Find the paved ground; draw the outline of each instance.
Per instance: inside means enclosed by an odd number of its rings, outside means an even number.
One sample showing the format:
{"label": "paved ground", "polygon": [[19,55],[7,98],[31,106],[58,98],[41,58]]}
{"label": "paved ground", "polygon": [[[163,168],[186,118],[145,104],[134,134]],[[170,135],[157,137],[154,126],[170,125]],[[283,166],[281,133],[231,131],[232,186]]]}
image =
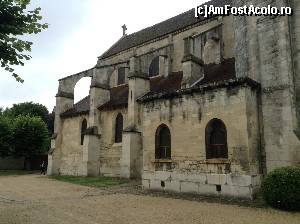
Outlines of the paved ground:
{"label": "paved ground", "polygon": [[292,224],[300,224],[300,213],[290,213],[269,209],[259,209],[220,204],[159,197],[154,197],[143,195],[136,195],[120,190],[112,190],[108,191],[86,187],[60,182],[36,175],[20,176],[0,177],[0,224],[96,224],[104,224],[108,223],[121,224],[167,223],[174,224],[180,223],[219,224]]}

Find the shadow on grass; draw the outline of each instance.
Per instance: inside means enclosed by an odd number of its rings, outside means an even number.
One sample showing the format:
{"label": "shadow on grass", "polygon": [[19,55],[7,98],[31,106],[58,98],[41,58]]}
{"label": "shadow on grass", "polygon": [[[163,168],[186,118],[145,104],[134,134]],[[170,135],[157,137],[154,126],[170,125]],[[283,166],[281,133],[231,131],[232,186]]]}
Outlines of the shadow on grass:
{"label": "shadow on grass", "polygon": [[83,177],[65,176],[49,176],[50,179],[52,179],[56,180],[70,183],[75,184],[92,187],[103,188],[115,186],[119,186],[128,183],[128,180],[124,179],[109,177],[104,177],[100,176],[96,177]]}

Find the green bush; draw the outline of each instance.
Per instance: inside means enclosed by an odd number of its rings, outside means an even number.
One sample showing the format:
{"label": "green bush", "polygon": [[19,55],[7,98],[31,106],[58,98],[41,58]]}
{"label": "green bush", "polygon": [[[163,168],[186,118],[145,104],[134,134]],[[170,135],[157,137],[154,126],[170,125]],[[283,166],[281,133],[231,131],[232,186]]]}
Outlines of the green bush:
{"label": "green bush", "polygon": [[14,155],[19,156],[29,157],[32,155],[37,155],[48,150],[50,141],[46,124],[42,120],[40,117],[32,117],[29,115],[23,116],[21,115],[16,118],[14,122],[13,128],[14,150]]}
{"label": "green bush", "polygon": [[7,118],[3,117],[0,116],[0,157],[6,157],[10,155],[11,153],[11,145],[13,141],[13,134],[11,121]]}
{"label": "green bush", "polygon": [[262,186],[262,190],[264,198],[269,205],[273,207],[285,210],[296,211],[300,211],[300,167],[285,167],[276,169],[268,174],[264,180]]}

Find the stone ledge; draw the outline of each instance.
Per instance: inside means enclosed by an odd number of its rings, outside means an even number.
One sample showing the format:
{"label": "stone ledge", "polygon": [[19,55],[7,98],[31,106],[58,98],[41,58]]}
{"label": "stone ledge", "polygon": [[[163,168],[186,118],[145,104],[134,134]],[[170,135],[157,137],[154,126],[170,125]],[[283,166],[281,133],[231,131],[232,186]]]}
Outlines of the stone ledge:
{"label": "stone ledge", "polygon": [[84,135],[96,136],[100,136],[98,133],[98,127],[96,126],[92,126],[90,127],[89,127],[85,130]]}
{"label": "stone ledge", "polygon": [[90,88],[98,88],[106,90],[109,90],[110,89],[109,85],[97,82],[92,82],[92,85],[91,83]]}
{"label": "stone ledge", "polygon": [[74,94],[72,93],[70,93],[59,90],[57,94],[56,93],[56,97],[62,97],[72,99],[74,99]]}
{"label": "stone ledge", "polygon": [[182,63],[189,62],[193,62],[201,66],[204,66],[204,64],[203,60],[197,57],[192,54],[187,54],[189,55],[185,55],[182,60]]}
{"label": "stone ledge", "polygon": [[148,74],[140,72],[132,72],[128,75],[128,79],[137,78],[139,78],[149,80],[149,78]]}

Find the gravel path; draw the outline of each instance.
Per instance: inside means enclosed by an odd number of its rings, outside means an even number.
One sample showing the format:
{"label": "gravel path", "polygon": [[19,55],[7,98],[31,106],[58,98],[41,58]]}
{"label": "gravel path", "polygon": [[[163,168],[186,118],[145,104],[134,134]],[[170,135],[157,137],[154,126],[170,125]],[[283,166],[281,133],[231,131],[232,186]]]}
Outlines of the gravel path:
{"label": "gravel path", "polygon": [[183,223],[218,224],[300,224],[300,213],[291,213],[283,212],[271,209],[259,209],[212,203],[192,201],[160,197],[153,197],[145,195],[137,195],[120,191],[108,191],[80,186],[56,181],[37,175],[28,175],[24,176],[18,176],[0,177],[0,224],[105,224],[109,223],[118,224],[133,224],[156,223],[172,224]]}

